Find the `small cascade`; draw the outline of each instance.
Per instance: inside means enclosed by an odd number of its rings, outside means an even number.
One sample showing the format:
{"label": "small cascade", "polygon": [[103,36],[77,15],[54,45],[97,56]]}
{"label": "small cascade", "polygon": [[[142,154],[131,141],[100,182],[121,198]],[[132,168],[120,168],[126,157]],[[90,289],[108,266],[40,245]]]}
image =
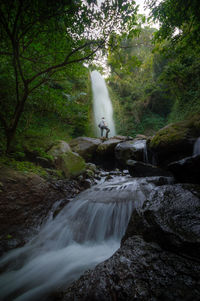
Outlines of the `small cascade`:
{"label": "small cascade", "polygon": [[107,123],[110,130],[109,136],[115,136],[116,134],[114,122],[113,117],[113,110],[111,100],[110,100],[108,92],[104,78],[103,78],[99,72],[95,70],[91,72],[91,77],[93,96],[93,111],[94,115],[95,127],[96,135],[100,137],[100,131],[98,127],[98,125],[100,122],[102,117],[104,117]]}
{"label": "small cascade", "polygon": [[7,268],[7,272],[0,276],[0,300],[32,301],[39,300],[43,300],[53,291],[61,289],[63,285],[66,286],[76,279],[86,270],[109,258],[120,246],[120,242],[124,234],[133,209],[138,204],[144,201],[154,186],[146,179],[137,180],[127,176],[116,176],[115,178],[105,183],[100,183],[83,192],[63,208],[53,220],[53,213],[47,221],[40,233],[29,242],[24,247],[11,251],[0,260],[0,268],[4,269]]}
{"label": "small cascade", "polygon": [[146,140],[145,140],[143,152],[143,159],[145,163],[149,163],[148,153],[147,149],[147,145]]}
{"label": "small cascade", "polygon": [[193,156],[200,155],[200,136],[196,141],[194,145],[193,152]]}

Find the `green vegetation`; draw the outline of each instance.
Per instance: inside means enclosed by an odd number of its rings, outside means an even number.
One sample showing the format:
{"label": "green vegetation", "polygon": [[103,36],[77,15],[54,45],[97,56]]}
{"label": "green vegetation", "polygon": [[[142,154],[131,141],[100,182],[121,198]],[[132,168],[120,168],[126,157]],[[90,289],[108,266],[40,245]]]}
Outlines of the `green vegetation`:
{"label": "green vegetation", "polygon": [[127,135],[134,135],[138,133],[143,133],[147,135],[151,135],[168,123],[183,120],[190,117],[196,113],[200,112],[200,52],[199,41],[200,37],[199,28],[200,24],[199,19],[199,6],[196,0],[190,1],[184,1],[166,0],[158,4],[157,1],[148,1],[154,21],[159,21],[161,25],[159,30],[153,29],[147,26],[143,27],[138,23],[137,27],[138,33],[136,36],[126,35],[119,35],[114,37],[118,42],[118,47],[113,51],[109,51],[108,62],[111,69],[111,74],[108,80],[110,88],[110,93],[115,106],[116,119],[119,133]]}
{"label": "green vegetation", "polygon": [[0,36],[1,40],[0,59],[0,150],[4,163],[25,171],[35,170],[34,159],[39,156],[52,162],[52,158],[47,153],[51,146],[58,140],[68,141],[73,138],[80,136],[93,136],[92,123],[92,100],[89,69],[103,69],[97,66],[96,55],[106,55],[110,73],[107,81],[114,108],[115,117],[118,134],[135,136],[137,134],[153,135],[158,130],[171,122],[184,120],[200,112],[200,24],[199,20],[200,10],[197,0],[187,1],[178,0],[146,1],[151,11],[151,18],[160,22],[160,29],[158,30],[147,24],[144,16],[135,14],[137,10],[134,1],[124,0],[103,1],[100,8],[96,0],[81,1],[59,0],[52,1],[10,0],[2,0],[0,6]]}
{"label": "green vegetation", "polygon": [[[5,165],[13,168],[18,171],[20,171],[24,173],[27,173],[32,172],[39,175],[43,177],[47,177],[47,173],[45,169],[40,166],[34,164],[34,163],[27,161],[20,161],[10,157],[6,157],[4,156],[0,158],[0,168]],[[60,175],[58,173],[57,177],[59,178]]]}

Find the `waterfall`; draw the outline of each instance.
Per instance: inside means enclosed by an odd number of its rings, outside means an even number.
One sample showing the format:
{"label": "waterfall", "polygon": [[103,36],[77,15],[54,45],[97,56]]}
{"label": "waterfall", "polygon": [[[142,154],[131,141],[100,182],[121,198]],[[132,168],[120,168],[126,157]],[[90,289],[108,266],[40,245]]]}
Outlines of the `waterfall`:
{"label": "waterfall", "polygon": [[196,141],[194,145],[193,152],[193,156],[200,155],[200,136]]}
{"label": "waterfall", "polygon": [[95,125],[95,132],[97,136],[100,136],[100,131],[98,127],[98,125],[100,122],[102,117],[104,117],[105,118],[107,123],[110,130],[109,136],[113,136],[116,135],[115,127],[113,117],[113,110],[111,100],[110,100],[108,92],[104,78],[103,78],[99,72],[95,70],[91,72],[91,77],[93,96],[93,109]]}
{"label": "waterfall", "polygon": [[147,179],[141,179],[137,180],[125,175],[124,177],[117,177],[105,183],[100,183],[83,192],[63,208],[53,220],[52,215],[43,227],[39,234],[23,247],[11,251],[0,260],[0,268],[4,269],[7,268],[7,272],[0,276],[0,300],[31,301],[40,300],[44,300],[50,293],[70,284],[73,280],[77,279],[84,271],[107,259],[119,248],[121,239],[124,234],[133,209],[148,196],[154,184],[149,183]]}

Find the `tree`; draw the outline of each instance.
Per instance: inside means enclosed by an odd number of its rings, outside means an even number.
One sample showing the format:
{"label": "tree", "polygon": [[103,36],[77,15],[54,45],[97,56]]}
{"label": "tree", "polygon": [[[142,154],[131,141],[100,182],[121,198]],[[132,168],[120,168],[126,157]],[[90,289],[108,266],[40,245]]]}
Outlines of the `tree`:
{"label": "tree", "polygon": [[[0,26],[1,48],[0,55],[1,73],[0,84],[3,88],[1,94],[1,108],[0,121],[5,133],[7,140],[7,152],[9,151],[11,143],[15,135],[19,122],[24,110],[25,105],[30,98],[30,94],[39,87],[55,77],[55,74],[72,65],[84,62],[92,59],[99,50],[107,47],[108,40],[110,34],[115,31],[127,30],[134,19],[135,9],[130,0],[120,0],[104,1],[99,9],[95,0],[82,1],[62,0],[43,1],[37,0],[2,0],[0,6]],[[9,89],[5,89],[5,85],[9,85]]]}
{"label": "tree", "polygon": [[198,43],[200,39],[200,24],[199,20],[200,12],[199,0],[168,0],[160,1],[156,0],[150,1],[152,0],[146,0],[147,5],[151,10],[151,16],[155,21],[159,21],[160,25],[161,25],[159,30],[155,36],[159,39],[170,39],[175,41],[182,39],[188,39],[192,42]]}

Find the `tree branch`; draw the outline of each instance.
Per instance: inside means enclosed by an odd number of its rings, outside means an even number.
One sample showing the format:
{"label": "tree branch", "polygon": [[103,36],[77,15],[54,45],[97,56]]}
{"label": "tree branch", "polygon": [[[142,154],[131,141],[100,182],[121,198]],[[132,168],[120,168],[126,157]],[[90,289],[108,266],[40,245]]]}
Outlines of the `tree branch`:
{"label": "tree branch", "polygon": [[92,44],[96,44],[98,42],[94,41],[92,41],[85,43],[85,44],[78,47],[69,53],[66,57],[62,63],[58,64],[57,64],[39,72],[36,74],[31,78],[27,80],[27,83],[31,83],[34,80],[39,76],[43,74],[47,73],[53,70],[61,68],[69,64],[82,61],[87,59],[91,57],[104,43],[104,41],[93,51],[90,54],[79,59],[71,60],[73,61],[68,62],[68,59],[74,54],[80,50],[81,50]]}

